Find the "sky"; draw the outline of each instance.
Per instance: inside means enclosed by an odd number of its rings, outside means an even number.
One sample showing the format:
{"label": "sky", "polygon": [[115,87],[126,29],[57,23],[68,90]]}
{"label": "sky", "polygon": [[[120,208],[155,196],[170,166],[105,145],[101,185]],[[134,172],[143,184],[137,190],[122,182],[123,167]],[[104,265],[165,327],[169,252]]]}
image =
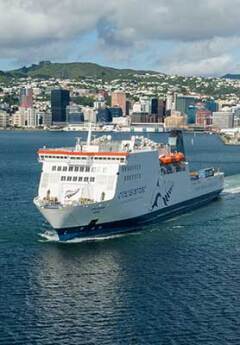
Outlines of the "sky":
{"label": "sky", "polygon": [[44,60],[50,60],[54,62],[94,62],[107,66],[153,70],[169,74],[213,76],[220,76],[226,73],[240,73],[240,26],[239,22],[240,0],[103,0],[0,0],[0,70],[8,70]]}

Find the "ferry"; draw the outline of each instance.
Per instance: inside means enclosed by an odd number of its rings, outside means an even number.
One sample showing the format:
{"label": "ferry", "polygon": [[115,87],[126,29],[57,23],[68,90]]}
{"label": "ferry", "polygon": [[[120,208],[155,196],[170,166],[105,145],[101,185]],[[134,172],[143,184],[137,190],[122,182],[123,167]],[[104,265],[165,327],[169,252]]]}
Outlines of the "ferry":
{"label": "ferry", "polygon": [[207,204],[219,196],[223,189],[224,181],[224,174],[210,167],[196,172],[191,172],[185,155],[182,132],[177,130],[171,132],[168,139],[168,144],[157,143],[143,136],[132,136],[130,140],[113,141],[109,134],[92,140],[90,127],[86,143],[78,139],[76,145],[70,148],[42,148],[38,150],[39,162],[43,164],[38,193],[34,200],[35,205],[57,234],[60,241],[67,241],[75,239],[96,239],[136,230],[138,226],[145,224],[157,218],[159,221]]}

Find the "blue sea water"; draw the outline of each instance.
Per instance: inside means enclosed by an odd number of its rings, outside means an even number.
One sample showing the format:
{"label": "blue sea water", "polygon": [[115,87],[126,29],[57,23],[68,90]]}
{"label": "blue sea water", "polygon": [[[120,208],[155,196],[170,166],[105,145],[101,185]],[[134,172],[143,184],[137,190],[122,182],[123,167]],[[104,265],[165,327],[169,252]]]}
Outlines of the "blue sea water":
{"label": "blue sea water", "polygon": [[[130,344],[213,345],[240,344],[240,147],[224,146],[217,136],[200,134],[196,136],[185,135],[187,154],[193,169],[208,166],[222,167],[227,174],[225,190],[221,198],[207,206],[192,212],[161,223],[154,223],[147,226],[143,232],[102,241],[68,244],[44,241],[40,236],[48,227],[32,204],[32,199],[36,194],[41,168],[37,160],[36,150],[43,146],[66,146],[74,144],[76,133],[0,132],[0,319],[0,344],[87,344]],[[157,141],[166,140],[165,134],[153,134],[152,138]]]}

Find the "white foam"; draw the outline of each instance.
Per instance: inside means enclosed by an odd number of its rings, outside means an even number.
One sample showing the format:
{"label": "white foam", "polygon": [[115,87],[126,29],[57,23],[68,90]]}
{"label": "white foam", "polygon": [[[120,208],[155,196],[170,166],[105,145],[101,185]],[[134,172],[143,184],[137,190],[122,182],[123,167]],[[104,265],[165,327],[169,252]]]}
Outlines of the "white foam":
{"label": "white foam", "polygon": [[72,244],[88,242],[98,242],[103,241],[110,240],[123,237],[128,236],[138,235],[139,233],[138,231],[132,232],[122,233],[118,234],[114,234],[106,236],[97,237],[75,238],[70,240],[64,241],[59,240],[57,233],[49,231],[44,232],[46,233],[41,233],[39,234],[44,240],[40,242],[56,242],[66,244]]}
{"label": "white foam", "polygon": [[223,194],[235,194],[240,193],[240,186],[236,186],[238,187],[229,187],[224,189]]}
{"label": "white foam", "polygon": [[43,233],[39,233],[39,236],[43,238],[46,243],[46,241],[51,242],[58,242],[59,240],[57,233],[53,231],[47,231]]}

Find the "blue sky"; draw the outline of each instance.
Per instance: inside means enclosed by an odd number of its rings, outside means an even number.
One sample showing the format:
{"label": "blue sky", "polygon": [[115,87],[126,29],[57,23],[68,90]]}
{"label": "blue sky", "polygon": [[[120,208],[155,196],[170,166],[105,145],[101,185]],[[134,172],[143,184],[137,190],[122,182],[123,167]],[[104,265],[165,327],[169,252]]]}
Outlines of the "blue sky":
{"label": "blue sky", "polygon": [[47,60],[63,62],[80,61],[87,61],[115,67],[143,69],[150,69],[170,74],[218,76],[230,72],[240,72],[239,62],[240,48],[240,29],[238,15],[240,8],[240,0],[232,0],[230,6],[228,0],[203,0],[199,3],[194,0],[106,0],[102,2],[95,0],[37,0],[0,0],[0,20],[1,24],[0,37],[0,69],[7,70],[38,62],[42,60]]}

